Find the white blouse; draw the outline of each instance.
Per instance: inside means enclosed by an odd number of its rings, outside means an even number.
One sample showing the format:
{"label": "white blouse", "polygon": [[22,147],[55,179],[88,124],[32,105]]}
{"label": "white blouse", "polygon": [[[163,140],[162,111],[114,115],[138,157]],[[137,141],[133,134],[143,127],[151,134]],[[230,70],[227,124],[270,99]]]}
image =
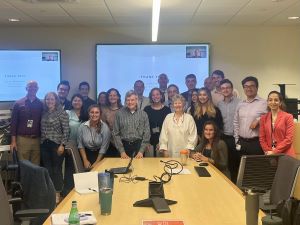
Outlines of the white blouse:
{"label": "white blouse", "polygon": [[176,158],[180,156],[180,150],[187,149],[194,150],[195,146],[196,146],[198,137],[197,136],[197,132],[196,125],[192,116],[186,113],[184,113],[182,117],[177,121],[176,121],[173,113],[167,115],[163,123],[163,124],[159,140],[160,149],[167,150],[170,157],[174,157]]}

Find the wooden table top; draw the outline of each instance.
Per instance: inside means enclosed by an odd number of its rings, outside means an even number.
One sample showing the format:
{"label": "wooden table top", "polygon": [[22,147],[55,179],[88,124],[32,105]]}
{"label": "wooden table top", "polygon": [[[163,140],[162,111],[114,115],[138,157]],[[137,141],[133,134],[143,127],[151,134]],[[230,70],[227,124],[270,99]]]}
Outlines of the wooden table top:
{"label": "wooden table top", "polygon": [[[183,220],[186,225],[195,225],[199,224],[208,225],[246,225],[245,206],[244,199],[240,190],[233,184],[219,171],[214,167],[210,165],[206,167],[212,177],[199,177],[194,169],[197,164],[194,160],[189,159],[186,168],[190,170],[192,174],[182,175],[174,175],[169,183],[164,185],[165,198],[177,201],[176,205],[170,205],[171,212],[159,214],[152,208],[133,207],[133,203],[138,200],[148,198],[148,181],[140,181],[137,183],[129,183],[119,182],[119,178],[124,175],[118,175],[114,183],[114,190],[112,202],[112,213],[108,216],[104,216],[100,215],[100,210],[98,193],[80,195],[76,191],[72,190],[68,196],[62,201],[54,211],[54,213],[69,213],[72,200],[78,200],[78,211],[93,211],[97,219],[97,224],[122,225],[126,224],[133,225],[141,225],[143,220]],[[142,159],[134,159],[132,163],[133,169],[132,175],[136,175],[153,180],[153,175],[161,176],[164,164],[159,160],[169,160],[160,158],[144,158]],[[129,160],[117,158],[106,158],[93,170],[100,171],[114,167],[127,166]],[[50,216],[44,223],[46,225],[52,224]]]}

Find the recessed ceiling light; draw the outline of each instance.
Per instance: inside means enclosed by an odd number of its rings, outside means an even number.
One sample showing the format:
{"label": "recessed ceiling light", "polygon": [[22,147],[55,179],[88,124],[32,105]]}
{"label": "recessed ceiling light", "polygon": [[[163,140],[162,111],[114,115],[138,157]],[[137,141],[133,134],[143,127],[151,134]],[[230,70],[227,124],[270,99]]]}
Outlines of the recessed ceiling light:
{"label": "recessed ceiling light", "polygon": [[9,18],[9,20],[8,18],[9,22],[19,22],[20,20],[21,19],[13,18]]}
{"label": "recessed ceiling light", "polygon": [[290,20],[294,20],[299,19],[299,16],[291,16],[287,18]]}
{"label": "recessed ceiling light", "polygon": [[282,0],[272,0],[272,2],[280,2],[284,0]]}

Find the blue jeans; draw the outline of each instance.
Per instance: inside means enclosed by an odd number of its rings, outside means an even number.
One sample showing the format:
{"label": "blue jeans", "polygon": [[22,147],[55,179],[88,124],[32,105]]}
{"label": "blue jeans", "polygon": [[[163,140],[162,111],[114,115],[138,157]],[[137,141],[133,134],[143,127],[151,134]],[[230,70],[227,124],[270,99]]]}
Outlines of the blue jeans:
{"label": "blue jeans", "polygon": [[48,170],[48,172],[57,192],[61,192],[63,188],[63,182],[62,165],[64,158],[64,154],[60,155],[60,157],[57,153],[57,149],[58,151],[59,144],[47,139],[41,145],[41,155],[44,167]]}

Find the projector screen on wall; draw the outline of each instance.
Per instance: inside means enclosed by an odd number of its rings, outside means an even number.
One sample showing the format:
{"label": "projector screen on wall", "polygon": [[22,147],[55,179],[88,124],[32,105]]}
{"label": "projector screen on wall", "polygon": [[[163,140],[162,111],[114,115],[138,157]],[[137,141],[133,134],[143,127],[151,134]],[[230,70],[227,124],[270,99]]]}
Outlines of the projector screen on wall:
{"label": "projector screen on wall", "polygon": [[97,71],[97,93],[108,90],[108,89],[113,87],[119,90],[121,94],[123,103],[125,94],[128,90],[133,89],[134,82],[137,80],[142,80],[145,84],[144,96],[148,96],[151,89],[158,86],[157,82],[159,74],[166,73],[169,79],[169,84],[175,84],[179,86],[180,92],[183,92],[187,90],[185,83],[185,76],[189,74],[195,74],[198,82],[197,87],[203,86],[203,81],[209,74],[209,44],[172,44],[150,45],[122,45],[98,44],[96,47]]}
{"label": "projector screen on wall", "polygon": [[26,95],[26,85],[28,81],[33,80],[38,81],[39,89],[36,95],[40,98],[43,99],[46,93],[50,91],[56,91],[57,84],[60,83],[61,73],[60,50],[0,50],[0,97],[0,101],[14,101],[23,97]]}

